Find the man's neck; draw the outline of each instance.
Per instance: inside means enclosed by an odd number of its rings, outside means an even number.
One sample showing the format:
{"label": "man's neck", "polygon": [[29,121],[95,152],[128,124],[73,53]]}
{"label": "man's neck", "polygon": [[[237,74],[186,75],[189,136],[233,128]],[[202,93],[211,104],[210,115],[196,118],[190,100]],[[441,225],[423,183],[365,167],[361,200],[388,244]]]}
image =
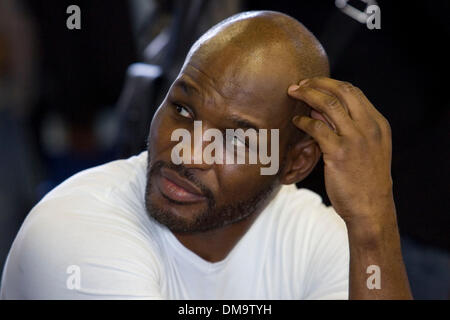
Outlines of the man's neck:
{"label": "man's neck", "polygon": [[186,234],[174,233],[177,239],[187,248],[205,260],[211,262],[217,262],[225,259],[237,243],[249,229],[261,212],[252,215],[240,221],[218,229],[192,234]]}
{"label": "man's neck", "polygon": [[224,227],[204,232],[190,234],[182,233],[174,233],[177,239],[187,248],[205,260],[211,262],[219,262],[226,258],[231,251],[238,242],[250,228],[260,214],[274,198],[277,195],[280,188],[276,191],[261,204],[256,212],[238,222],[228,225]]}

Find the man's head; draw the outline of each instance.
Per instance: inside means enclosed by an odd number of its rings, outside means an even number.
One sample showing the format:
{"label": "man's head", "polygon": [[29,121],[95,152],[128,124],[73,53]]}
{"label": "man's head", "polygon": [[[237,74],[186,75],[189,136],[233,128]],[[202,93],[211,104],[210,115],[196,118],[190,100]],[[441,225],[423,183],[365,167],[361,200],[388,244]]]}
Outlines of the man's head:
{"label": "man's head", "polygon": [[[325,52],[314,36],[300,23],[287,15],[270,11],[258,11],[238,14],[214,26],[193,45],[177,78],[154,116],[149,133],[148,170],[146,197],[147,211],[158,221],[166,225],[174,232],[199,232],[222,227],[249,217],[266,205],[282,184],[291,184],[302,180],[311,172],[320,156],[319,148],[310,138],[302,134],[291,122],[293,116],[310,112],[308,107],[288,97],[287,92],[288,87],[306,78],[329,75],[328,61]],[[214,128],[221,130],[253,127],[261,129],[279,129],[279,153],[280,168],[275,175],[261,175],[262,164],[218,164],[196,163],[175,165],[171,159],[172,150],[177,143],[170,138],[175,129],[185,129],[194,135],[194,120],[202,121],[203,130]],[[271,140],[269,135],[268,144],[277,142]],[[192,158],[196,151],[192,148]]]}

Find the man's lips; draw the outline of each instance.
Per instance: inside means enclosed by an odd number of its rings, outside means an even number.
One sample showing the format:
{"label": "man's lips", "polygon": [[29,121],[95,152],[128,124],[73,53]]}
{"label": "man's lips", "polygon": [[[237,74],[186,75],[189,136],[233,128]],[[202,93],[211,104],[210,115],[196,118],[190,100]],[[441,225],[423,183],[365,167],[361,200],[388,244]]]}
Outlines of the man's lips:
{"label": "man's lips", "polygon": [[157,183],[160,191],[164,195],[170,199],[179,202],[184,202],[189,203],[202,201],[207,199],[202,193],[200,189],[189,181],[181,177],[175,172],[169,169],[163,168],[161,170],[161,176],[157,177],[158,182]]}

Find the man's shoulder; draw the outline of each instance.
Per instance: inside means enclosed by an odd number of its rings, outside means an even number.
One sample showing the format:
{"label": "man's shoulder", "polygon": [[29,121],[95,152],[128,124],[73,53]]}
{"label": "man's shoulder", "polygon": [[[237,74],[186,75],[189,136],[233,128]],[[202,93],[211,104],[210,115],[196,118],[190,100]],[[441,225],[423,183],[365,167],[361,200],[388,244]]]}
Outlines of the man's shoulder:
{"label": "man's shoulder", "polygon": [[135,188],[145,186],[146,177],[147,151],[127,159],[116,160],[91,168],[82,171],[70,177],[63,182],[48,193],[41,201],[42,202],[58,197],[65,196],[69,194],[73,196],[79,193],[85,194],[98,195],[105,194],[116,188],[124,189],[132,184],[136,185],[132,191],[139,191]]}
{"label": "man's shoulder", "polygon": [[294,184],[283,186],[273,202],[269,205],[272,210],[276,211],[276,218],[280,223],[284,223],[290,226],[301,227],[313,224],[319,226],[323,226],[333,224],[341,228],[344,228],[344,223],[340,216],[336,212],[332,206],[327,206],[324,204],[320,195],[311,190],[303,188],[297,188]]}
{"label": "man's shoulder", "polygon": [[47,194],[31,211],[24,222],[19,234],[24,233],[29,228],[39,229],[51,228],[56,229],[50,234],[57,234],[62,229],[66,230],[61,236],[75,230],[79,234],[84,234],[88,232],[95,232],[99,236],[103,229],[123,228],[139,229],[148,222],[144,202],[145,191],[146,153],[141,154],[124,160],[118,160],[85,170],[69,178]]}
{"label": "man's shoulder", "polygon": [[269,211],[263,220],[262,228],[258,228],[260,241],[265,241],[265,250],[269,250],[271,256],[277,256],[276,262],[285,267],[280,270],[293,280],[292,289],[296,296],[311,299],[328,298],[332,299],[341,298],[345,299],[347,290],[349,252],[347,231],[345,223],[333,208],[324,204],[321,197],[313,191],[302,188],[298,189],[294,184],[282,188],[277,196],[269,206]]}
{"label": "man's shoulder", "polygon": [[[72,266],[79,266],[84,273],[84,277],[94,284],[98,281],[109,281],[128,273],[139,279],[155,277],[159,274],[159,252],[157,228],[147,216],[143,202],[145,182],[145,172],[146,154],[141,155],[125,160],[114,161],[104,165],[83,171],[68,179],[45,196],[31,211],[22,225],[10,251],[5,269],[4,277],[13,283],[19,273],[30,282],[30,288],[41,287],[44,297],[50,297],[53,292],[65,292],[66,269]],[[44,285],[39,279],[57,279]],[[54,284],[58,289],[51,288]]]}
{"label": "man's shoulder", "polygon": [[314,254],[322,252],[329,251],[327,248],[348,248],[348,242],[347,229],[344,221],[331,206],[326,206],[319,195],[310,190],[301,188],[299,189],[294,185],[289,185],[282,188],[277,196],[268,207],[269,211],[262,220],[264,221],[264,225],[263,230],[272,230],[275,241],[281,248],[291,248],[292,252],[302,252],[310,257]]}

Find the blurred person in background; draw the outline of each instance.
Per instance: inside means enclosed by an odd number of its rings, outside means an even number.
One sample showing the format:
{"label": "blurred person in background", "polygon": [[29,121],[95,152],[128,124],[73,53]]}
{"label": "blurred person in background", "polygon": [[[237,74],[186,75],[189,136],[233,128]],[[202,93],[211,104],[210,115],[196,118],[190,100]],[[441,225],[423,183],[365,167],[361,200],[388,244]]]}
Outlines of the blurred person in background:
{"label": "blurred person in background", "polygon": [[20,1],[8,0],[1,0],[0,6],[0,151],[0,240],[0,263],[4,264],[10,246],[17,231],[26,214],[35,202],[34,192],[39,178],[39,166],[26,121],[31,112],[35,102],[36,94],[36,46],[34,24],[30,14]]}
{"label": "blurred person in background", "polygon": [[[40,157],[45,165],[43,169],[45,178],[41,183],[37,192],[38,199],[70,175],[84,168],[96,165],[111,159],[111,134],[114,117],[114,106],[121,89],[127,66],[136,60],[136,52],[133,38],[128,1],[122,0],[112,2],[94,1],[48,1],[22,0],[34,18],[36,39],[39,45],[39,58],[38,62],[41,71],[38,75],[38,91],[37,100],[29,121]],[[66,11],[71,4],[77,4],[81,9],[81,29],[73,29],[66,28],[66,21],[70,15]]]}
{"label": "blurred person in background", "polygon": [[126,68],[136,60],[127,1],[115,1],[111,3],[99,1],[77,1],[83,7],[82,30],[69,30],[66,26],[67,8],[73,1],[0,0],[0,140],[2,149],[0,191],[0,204],[3,209],[0,218],[0,263],[4,263],[10,245],[23,219],[34,203],[55,186],[75,172],[111,159],[114,124],[114,105],[120,92]]}

